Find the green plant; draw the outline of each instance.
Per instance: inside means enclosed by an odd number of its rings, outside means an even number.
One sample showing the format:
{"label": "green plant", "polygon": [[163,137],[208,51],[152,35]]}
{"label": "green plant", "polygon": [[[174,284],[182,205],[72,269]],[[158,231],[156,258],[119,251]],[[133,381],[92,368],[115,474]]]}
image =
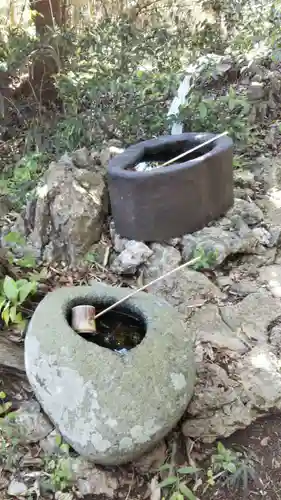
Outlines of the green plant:
{"label": "green plant", "polygon": [[5,392],[4,391],[0,391],[0,418],[3,414],[4,416],[11,407],[12,407],[12,403],[11,402],[7,400],[7,396]]}
{"label": "green plant", "polygon": [[186,130],[191,131],[210,131],[219,133],[226,131],[236,140],[246,142],[250,132],[250,128],[248,122],[248,117],[250,106],[246,98],[242,95],[236,93],[234,87],[230,87],[227,94],[218,96],[214,95],[202,96],[202,90],[194,90],[191,94],[186,104],[183,105],[180,110],[179,119],[183,121]]}
{"label": "green plant", "polygon": [[208,269],[213,267],[216,262],[217,257],[217,253],[216,251],[212,251],[206,252],[203,248],[197,247],[193,253],[192,258],[194,258],[199,257],[200,259],[192,265],[192,268],[197,271],[204,269]]}
{"label": "green plant", "polygon": [[18,451],[22,441],[23,437],[23,430],[18,427],[17,425],[13,425],[14,413],[10,412],[4,418],[0,418],[0,462],[4,463],[6,468],[9,468],[16,464],[18,460],[23,455],[18,455],[17,451]]}
{"label": "green plant", "polygon": [[[36,260],[32,254],[28,251],[24,251],[24,254],[22,258],[17,258],[17,260],[10,249],[8,256],[9,262],[17,265],[24,268],[32,268],[36,267]],[[19,233],[11,231],[4,237],[5,242],[10,245],[11,249],[18,246],[24,248],[26,244],[24,239]]]}
{"label": "green plant", "polygon": [[158,471],[169,471],[169,476],[158,484],[158,488],[168,491],[168,496],[165,495],[164,500],[182,500],[186,499],[191,500],[196,500],[196,497],[193,492],[191,488],[187,485],[194,476],[201,470],[194,467],[181,467],[177,469],[172,469],[172,473],[170,476],[170,472],[171,466],[168,464],[164,464]]}
{"label": "green plant", "polygon": [[11,322],[19,325],[24,326],[25,322],[19,309],[20,307],[28,297],[36,292],[37,286],[37,282],[24,279],[15,280],[7,275],[3,281],[0,299],[0,306],[1,316],[7,326]]}
{"label": "green plant", "polygon": [[37,181],[42,172],[42,167],[46,159],[42,153],[31,152],[24,155],[13,168],[8,170],[8,172],[2,172],[0,180],[0,185],[1,191],[10,195],[14,200],[17,207],[21,208],[24,203],[32,197],[32,190],[36,184]]}
{"label": "green plant", "polygon": [[255,480],[255,473],[253,460],[246,456],[241,452],[240,452],[225,448],[223,444],[220,441],[217,445],[217,451],[212,455],[211,462],[211,466],[207,472],[207,486],[214,486],[218,479],[228,486],[237,487],[241,487],[245,490],[247,490],[250,480]]}
{"label": "green plant", "polygon": [[69,449],[69,445],[63,442],[61,437],[59,434],[56,438],[56,443],[59,448],[59,456],[53,455],[50,457],[45,457],[45,470],[50,480],[45,481],[45,485],[50,489],[54,491],[63,491],[68,488],[72,484],[73,476],[70,464]]}

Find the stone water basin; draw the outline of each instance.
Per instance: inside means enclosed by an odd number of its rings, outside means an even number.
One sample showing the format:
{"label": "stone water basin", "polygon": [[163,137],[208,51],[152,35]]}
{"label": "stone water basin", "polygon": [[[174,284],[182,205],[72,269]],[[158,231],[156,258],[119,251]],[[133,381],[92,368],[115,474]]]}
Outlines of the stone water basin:
{"label": "stone water basin", "polygon": [[193,393],[195,381],[195,368],[191,333],[187,331],[179,313],[163,300],[143,292],[128,300],[123,310],[141,320],[145,330],[142,340],[124,355],[85,339],[71,328],[68,320],[72,306],[82,304],[93,305],[97,308],[106,307],[127,295],[128,290],[94,282],[92,286],[71,287],[61,288],[48,294],[38,306],[30,322],[25,341],[25,362],[27,375],[37,398],[45,412],[66,441],[79,453],[98,464],[113,465],[125,463],[137,458],[152,447],[172,429],[184,413]]}

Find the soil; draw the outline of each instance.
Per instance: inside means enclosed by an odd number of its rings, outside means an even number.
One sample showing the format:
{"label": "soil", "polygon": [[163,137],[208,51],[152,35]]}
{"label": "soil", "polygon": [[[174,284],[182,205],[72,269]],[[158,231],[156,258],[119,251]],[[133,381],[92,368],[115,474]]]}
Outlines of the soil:
{"label": "soil", "polygon": [[245,451],[246,455],[253,458],[256,480],[251,482],[247,491],[238,490],[221,487],[217,487],[212,490],[208,490],[202,498],[199,494],[200,500],[241,500],[246,498],[250,500],[266,499],[267,500],[281,500],[281,475],[280,471],[281,465],[281,413],[269,414],[258,420],[254,423],[244,430],[238,431],[229,438],[221,442],[228,448]]}

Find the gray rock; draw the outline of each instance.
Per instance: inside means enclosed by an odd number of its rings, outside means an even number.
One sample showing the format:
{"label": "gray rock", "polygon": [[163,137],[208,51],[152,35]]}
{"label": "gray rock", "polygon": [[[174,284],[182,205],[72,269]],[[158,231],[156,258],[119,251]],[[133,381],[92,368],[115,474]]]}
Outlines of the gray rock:
{"label": "gray rock", "polygon": [[255,187],[255,182],[254,173],[249,170],[242,170],[238,169],[240,170],[234,170],[234,179],[235,185],[236,185],[243,188],[251,188]]}
{"label": "gray rock", "polygon": [[[147,289],[159,297],[163,298],[182,313],[186,317],[190,316],[193,311],[192,307],[204,302],[204,298],[223,298],[222,292],[203,274],[190,269],[183,269],[161,280]],[[176,267],[180,264],[181,258],[180,252],[176,249],[167,245],[163,245],[156,243],[151,246],[154,252],[153,255],[144,267],[144,284],[148,283],[153,280]]]}
{"label": "gray rock", "polygon": [[206,256],[210,255],[210,263],[211,267],[220,264],[230,255],[238,253],[255,253],[259,242],[255,236],[249,228],[245,227],[241,231],[227,230],[217,227],[211,226],[213,227],[206,227],[202,230],[192,234],[193,235],[185,235],[182,239],[182,255],[184,260],[187,261],[191,259],[196,249],[204,250]]}
{"label": "gray rock", "polygon": [[147,261],[147,259],[151,256],[153,252],[148,246],[141,242],[130,240],[125,244],[125,248],[113,261],[111,265],[111,270],[118,274],[134,274],[139,266]]}
{"label": "gray rock", "polygon": [[155,279],[161,275],[175,268],[180,265],[181,261],[181,254],[177,249],[170,245],[157,243],[153,243],[151,246],[152,254],[147,263],[145,274],[149,279],[149,281]]}
{"label": "gray rock", "polygon": [[147,453],[142,456],[138,461],[134,462],[134,468],[142,474],[152,473],[154,471],[158,471],[160,467],[164,464],[166,457],[167,451],[167,447],[164,441],[161,441],[154,449]]}
{"label": "gray rock", "polygon": [[265,92],[264,85],[262,82],[254,81],[252,81],[248,89],[248,96],[249,100],[253,101],[257,100],[261,100],[265,96]]}
{"label": "gray rock", "polygon": [[255,292],[259,291],[259,285],[254,281],[252,281],[248,279],[243,279],[243,280],[237,283],[233,283],[231,287],[231,291],[241,296],[245,296],[251,293],[255,293]]}
{"label": "gray rock", "polygon": [[7,492],[9,496],[17,497],[24,496],[25,496],[28,490],[28,488],[23,482],[13,479],[9,484]]}
{"label": "gray rock", "polygon": [[72,479],[76,482],[80,495],[84,496],[89,495],[105,495],[110,498],[114,498],[114,493],[118,486],[118,482],[115,476],[110,471],[100,470],[92,464],[80,457],[75,458],[70,456],[69,461],[69,466]]}
{"label": "gray rock", "polygon": [[111,239],[113,246],[114,250],[118,253],[120,253],[124,250],[125,250],[127,243],[128,245],[129,240],[125,238],[123,238],[116,232],[115,225],[113,221],[111,221],[109,226]]}
{"label": "gray rock", "polygon": [[121,464],[137,458],[156,444],[170,431],[182,415],[192,396],[195,376],[193,360],[193,346],[190,331],[185,330],[182,318],[169,304],[146,293],[140,293],[126,303],[131,314],[141,314],[146,322],[146,334],[141,343],[124,356],[86,341],[74,332],[67,323],[65,318],[66,312],[75,300],[86,302],[116,301],[126,296],[128,290],[96,283],[93,287],[72,287],[60,288],[46,296],[35,311],[29,325],[25,341],[25,358],[27,375],[34,391],[44,409],[63,437],[77,452],[96,463],[107,464]]}
{"label": "gray rock", "polygon": [[[214,441],[219,437],[227,437],[237,430],[248,426],[265,411],[281,407],[281,378],[279,356],[279,341],[268,345],[268,326],[274,319],[280,315],[280,299],[275,298],[268,292],[262,290],[248,296],[237,304],[221,307],[219,314],[213,312],[213,320],[208,305],[196,312],[188,322],[187,326],[194,331],[196,336],[197,365],[197,382],[194,395],[188,409],[188,418],[184,423],[182,428],[184,435],[209,443]],[[224,360],[223,365],[227,366],[227,371],[220,366],[218,359]]]}
{"label": "gray rock", "polygon": [[61,260],[73,263],[83,257],[94,243],[98,241],[101,235],[103,221],[108,208],[107,192],[103,175],[93,168],[89,171],[75,167],[70,159],[64,156],[58,163],[52,162],[36,191],[36,199],[32,201],[32,209],[27,209],[25,215],[25,227],[30,228],[31,232],[28,236],[28,241],[43,259],[50,261],[55,260]]}
{"label": "gray rock", "polygon": [[247,225],[251,226],[257,224],[263,220],[263,213],[259,207],[255,203],[240,199],[235,199],[234,206],[226,213],[226,217],[230,219],[234,216],[240,216],[244,221]]}
{"label": "gray rock", "polygon": [[266,229],[262,227],[257,227],[252,230],[254,235],[259,242],[261,244],[268,247],[271,246],[272,239],[272,235]]}
{"label": "gray rock", "polygon": [[14,417],[12,421],[6,417],[7,423],[11,428],[15,428],[20,436],[21,442],[28,443],[36,442],[44,438],[52,431],[53,427],[48,419],[41,411],[40,406],[37,401],[27,401],[22,403],[20,409],[14,412]]}
{"label": "gray rock", "polygon": [[73,493],[67,492],[56,491],[55,494],[55,500],[74,500],[75,498]]}
{"label": "gray rock", "polygon": [[276,264],[274,265],[268,266],[260,268],[259,277],[260,282],[266,285],[267,289],[271,292],[274,297],[280,298],[281,296],[281,266]]}
{"label": "gray rock", "polygon": [[54,429],[44,439],[40,440],[40,447],[44,452],[47,456],[48,455],[60,454],[60,447],[58,442],[58,438],[60,437],[59,433]]}
{"label": "gray rock", "polygon": [[90,167],[92,163],[90,154],[87,148],[83,146],[83,148],[77,150],[72,153],[71,157],[73,162],[76,167],[81,168],[88,168]]}

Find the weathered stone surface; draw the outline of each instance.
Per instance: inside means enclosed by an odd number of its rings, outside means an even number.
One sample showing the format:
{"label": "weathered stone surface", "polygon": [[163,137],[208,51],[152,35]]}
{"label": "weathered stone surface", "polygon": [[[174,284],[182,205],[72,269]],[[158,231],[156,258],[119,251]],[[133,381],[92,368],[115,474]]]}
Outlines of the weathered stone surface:
{"label": "weathered stone surface", "polygon": [[76,482],[80,495],[84,496],[89,495],[105,495],[106,497],[113,498],[115,491],[118,486],[117,478],[109,471],[99,469],[89,462],[80,457],[75,458],[70,456],[68,462],[72,479]]}
{"label": "weathered stone surface", "polygon": [[142,292],[126,303],[131,313],[139,311],[143,316],[147,326],[146,334],[141,344],[124,356],[86,341],[74,332],[65,320],[66,312],[75,298],[87,302],[108,304],[127,295],[126,289],[116,288],[97,283],[91,287],[61,288],[50,294],[40,303],[30,322],[25,341],[25,358],[27,375],[38,399],[46,412],[66,441],[70,443],[77,452],[98,463],[105,464],[116,464],[131,461],[156,444],[175,424],[183,413],[192,395],[194,384],[193,346],[189,331],[185,329],[180,315],[164,301]]}
{"label": "weathered stone surface", "polygon": [[228,436],[238,429],[246,427],[263,412],[273,408],[281,409],[281,379],[279,355],[280,345],[279,337],[280,327],[276,326],[278,331],[274,338],[273,329],[269,335],[268,328],[276,318],[280,316],[280,299],[275,298],[268,292],[263,289],[256,293],[252,293],[235,305],[220,307],[219,317],[220,321],[209,320],[211,313],[209,305],[196,312],[188,322],[187,326],[195,332],[196,342],[197,380],[194,396],[188,408],[188,419],[184,422],[182,430],[185,435],[206,442],[212,442],[220,436]]}
{"label": "weathered stone surface", "polygon": [[[192,306],[204,302],[204,298],[222,298],[223,294],[208,278],[201,273],[190,269],[183,269],[178,272],[171,275],[148,288],[149,291],[157,296],[164,298],[168,302],[176,308],[187,318],[192,312]],[[156,243],[150,246],[154,252],[144,268],[144,282],[148,283],[154,279],[173,269],[179,265],[181,260],[181,256],[179,251],[173,247]]]}
{"label": "weathered stone surface", "polygon": [[244,221],[247,225],[251,226],[257,224],[263,220],[263,213],[259,207],[255,203],[240,199],[235,199],[233,207],[226,213],[226,218],[232,219],[233,216],[240,216]]}
{"label": "weathered stone surface", "polygon": [[38,441],[44,438],[52,431],[53,427],[50,422],[46,417],[41,411],[40,407],[37,401],[27,401],[22,403],[20,409],[14,412],[14,417],[12,421],[7,417],[6,420],[8,425],[17,429],[20,436],[21,441],[25,443],[30,443]]}
{"label": "weathered stone surface", "polygon": [[113,221],[111,221],[109,226],[111,239],[113,247],[113,248],[117,253],[121,253],[125,248],[129,240],[125,238],[123,238],[116,232],[115,225]]}
{"label": "weathered stone surface", "polygon": [[211,226],[190,235],[185,235],[182,240],[183,249],[181,254],[186,262],[191,259],[197,249],[203,249],[206,255],[211,254],[212,256],[211,266],[220,264],[230,255],[238,253],[254,253],[258,247],[259,243],[256,237],[249,229],[244,232],[242,236],[234,231],[230,231],[217,227]]}
{"label": "weathered stone surface", "polygon": [[131,240],[125,244],[125,248],[121,252],[113,261],[111,265],[111,270],[118,274],[134,274],[139,266],[147,261],[148,258],[152,255],[152,251],[145,243]]}
{"label": "weathered stone surface", "polygon": [[149,452],[145,454],[136,462],[134,462],[134,466],[140,473],[144,474],[159,470],[160,467],[164,464],[166,457],[167,447],[164,441],[161,441],[154,449]]}
{"label": "weathered stone surface", "polygon": [[268,266],[260,268],[259,277],[259,281],[264,284],[274,297],[280,298],[281,296],[281,265],[279,265],[275,264],[275,265]]}
{"label": "weathered stone surface", "polygon": [[22,482],[15,479],[12,479],[12,480],[9,485],[8,488],[7,492],[9,496],[12,496],[18,498],[22,496],[25,496],[28,490],[28,487]]}
{"label": "weathered stone surface", "polygon": [[98,241],[101,235],[103,221],[108,208],[107,191],[102,173],[91,164],[91,171],[81,167],[81,157],[79,167],[75,166],[70,157],[64,155],[59,162],[52,162],[36,191],[36,199],[28,204],[25,215],[25,228],[28,240],[39,256],[47,261],[62,260],[73,263],[83,256],[90,248],[92,244]]}

